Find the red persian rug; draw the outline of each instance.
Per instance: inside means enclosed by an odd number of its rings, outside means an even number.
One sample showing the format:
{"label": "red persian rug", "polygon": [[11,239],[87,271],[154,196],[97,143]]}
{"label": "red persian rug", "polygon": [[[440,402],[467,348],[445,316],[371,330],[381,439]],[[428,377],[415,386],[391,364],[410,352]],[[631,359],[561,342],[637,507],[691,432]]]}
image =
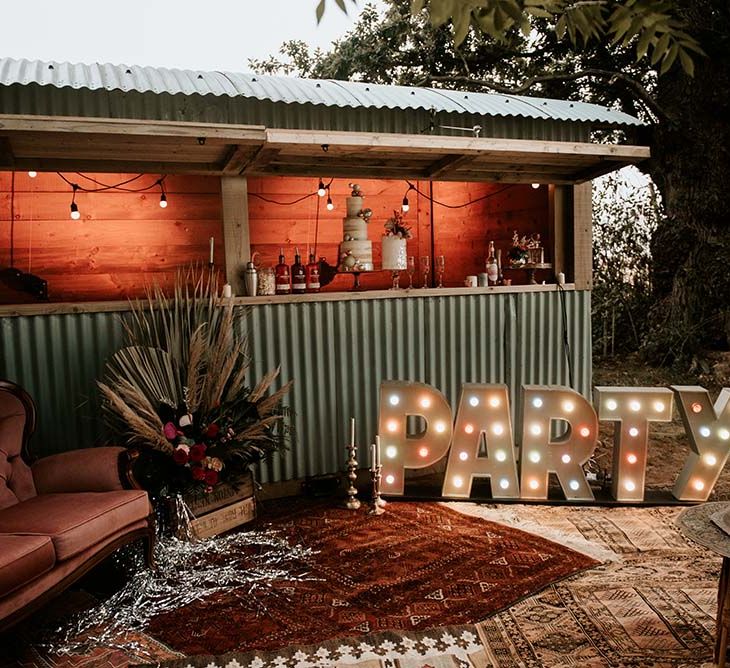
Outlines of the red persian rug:
{"label": "red persian rug", "polygon": [[239,599],[215,596],[154,618],[146,632],[186,655],[214,654],[255,649],[267,650],[322,642],[336,637],[390,631],[410,632],[440,626],[476,623],[559,580],[599,563],[591,558],[540,537],[484,520],[467,516],[435,503],[390,502],[385,515],[368,517],[364,509],[354,512],[299,500],[267,506],[257,524],[278,529],[292,544],[298,543],[315,550],[305,582],[286,582],[278,589],[268,591],[259,606],[242,606]]}

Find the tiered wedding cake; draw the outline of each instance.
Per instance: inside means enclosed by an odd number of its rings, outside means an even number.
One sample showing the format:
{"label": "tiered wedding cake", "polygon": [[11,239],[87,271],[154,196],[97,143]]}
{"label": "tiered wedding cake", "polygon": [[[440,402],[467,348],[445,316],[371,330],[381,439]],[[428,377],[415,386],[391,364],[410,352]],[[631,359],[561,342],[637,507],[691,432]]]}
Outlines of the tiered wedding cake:
{"label": "tiered wedding cake", "polygon": [[340,271],[370,271],[374,270],[372,251],[372,243],[368,238],[367,225],[372,214],[370,209],[363,209],[363,194],[358,184],[350,184],[352,195],[346,199],[347,216],[343,220],[343,242],[339,245]]}

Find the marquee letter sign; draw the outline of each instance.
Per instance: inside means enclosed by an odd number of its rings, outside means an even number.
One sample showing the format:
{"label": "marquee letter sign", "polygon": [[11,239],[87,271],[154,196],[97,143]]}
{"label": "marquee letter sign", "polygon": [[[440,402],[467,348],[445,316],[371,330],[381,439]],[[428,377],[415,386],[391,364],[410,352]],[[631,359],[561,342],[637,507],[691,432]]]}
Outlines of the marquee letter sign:
{"label": "marquee letter sign", "polygon": [[[404,490],[404,469],[415,469],[427,467],[439,461],[448,451],[452,436],[452,415],[450,406],[444,396],[436,389],[426,384],[394,381],[386,381],[381,384],[379,428],[382,470],[382,493],[390,495],[402,495]],[[426,430],[421,434],[409,437],[407,429],[407,416],[422,416],[426,423]]]}
{"label": "marquee letter sign", "polygon": [[[490,477],[492,498],[520,498],[507,385],[463,384],[453,439],[444,480],[442,495],[451,497],[469,498],[474,478]],[[479,457],[481,438],[485,438],[487,457]]]}
{"label": "marquee letter sign", "polygon": [[672,418],[673,396],[671,390],[660,388],[595,387],[594,392],[594,402],[598,409],[598,420],[614,422],[614,442],[612,476],[612,495],[619,501],[642,501],[644,497],[645,473],[647,459],[649,422],[654,421],[670,422]]}
{"label": "marquee letter sign", "polygon": [[695,386],[671,386],[677,395],[679,411],[682,418],[691,448],[691,452],[674,486],[673,494],[678,500],[705,501],[708,497],[726,463],[730,449],[730,388],[723,388],[713,408],[708,392],[703,388]]}
{"label": "marquee letter sign", "polygon": [[[597,441],[598,423],[592,406],[583,396],[568,388],[540,386],[523,386],[523,421],[522,444],[520,461],[522,498],[546,500],[549,472],[556,473],[566,498],[572,500],[593,500],[594,497],[581,466],[592,456]],[[570,427],[566,435],[555,441],[549,440],[553,420],[564,420]]]}
{"label": "marquee letter sign", "polygon": [[[673,495],[681,501],[706,501],[730,455],[730,388],[723,389],[713,407],[707,390],[693,386],[675,386],[668,388],[595,387],[594,392],[595,409],[582,395],[567,387],[528,385],[522,389],[522,423],[514,428],[520,438],[518,469],[507,385],[464,383],[454,426],[450,405],[438,390],[421,382],[385,381],[381,384],[379,426],[383,495],[404,495],[405,470],[429,467],[448,455],[441,496],[469,499],[475,478],[489,478],[493,499],[547,500],[549,473],[555,473],[567,500],[588,501],[595,499],[582,468],[596,450],[599,420],[614,422],[612,497],[621,502],[641,502],[644,498],[649,422],[671,421],[675,394],[692,450],[674,486]],[[408,430],[408,418],[417,416],[426,421],[423,433],[411,434]],[[567,425],[567,432],[555,438],[557,420]]]}

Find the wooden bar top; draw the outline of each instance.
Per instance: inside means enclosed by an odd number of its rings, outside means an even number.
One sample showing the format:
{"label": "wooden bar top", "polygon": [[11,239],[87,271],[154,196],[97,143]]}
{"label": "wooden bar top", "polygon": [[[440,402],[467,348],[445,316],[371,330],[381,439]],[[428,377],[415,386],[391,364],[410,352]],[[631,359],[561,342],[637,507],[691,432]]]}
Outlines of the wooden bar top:
{"label": "wooden bar top", "polygon": [[[281,295],[246,297],[233,297],[233,303],[238,306],[252,306],[272,304],[294,304],[314,302],[334,302],[382,299],[428,298],[520,293],[553,292],[559,290],[556,284],[534,285],[498,286],[469,288],[465,287],[421,288],[394,290],[373,290],[354,292],[326,292],[296,295]],[[122,312],[131,310],[131,301],[106,301],[104,302],[88,302],[44,303],[0,305],[0,317],[83,313]],[[575,284],[566,284],[562,287],[569,292],[575,290]]]}

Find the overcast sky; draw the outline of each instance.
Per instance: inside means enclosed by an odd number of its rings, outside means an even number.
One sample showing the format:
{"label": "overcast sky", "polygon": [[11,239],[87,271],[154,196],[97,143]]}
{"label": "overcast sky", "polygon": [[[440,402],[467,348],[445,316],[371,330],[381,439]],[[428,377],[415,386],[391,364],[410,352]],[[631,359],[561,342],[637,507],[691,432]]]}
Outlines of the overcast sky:
{"label": "overcast sky", "polygon": [[277,53],[282,41],[301,38],[313,46],[328,47],[330,43],[352,28],[354,18],[365,4],[365,0],[358,0],[358,8],[348,1],[350,17],[345,16],[331,0],[321,24],[317,27],[315,16],[316,0],[126,0],[123,4],[87,0],[24,0],[20,2],[1,2],[0,57],[80,62],[103,62],[210,70],[246,71],[249,58],[262,58]]}

